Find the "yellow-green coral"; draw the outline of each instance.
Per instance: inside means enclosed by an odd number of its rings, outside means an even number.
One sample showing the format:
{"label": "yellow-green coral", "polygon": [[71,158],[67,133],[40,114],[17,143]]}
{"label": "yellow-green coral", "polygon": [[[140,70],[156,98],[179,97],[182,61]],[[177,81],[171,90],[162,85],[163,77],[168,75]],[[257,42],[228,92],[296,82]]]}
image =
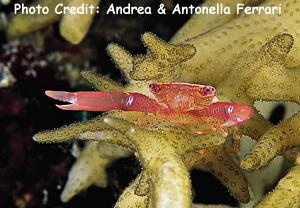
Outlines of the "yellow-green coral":
{"label": "yellow-green coral", "polygon": [[68,201],[82,190],[87,188],[92,185],[95,185],[101,187],[107,187],[107,180],[106,167],[110,164],[116,159],[130,155],[129,152],[120,148],[116,148],[116,147],[106,143],[98,142],[93,141],[88,143],[83,151],[81,152],[79,157],[76,161],[69,173],[68,181],[61,196],[62,201]]}
{"label": "yellow-green coral", "polygon": [[204,154],[197,154],[193,152],[189,153],[186,157],[186,164],[192,168],[206,168],[228,188],[234,196],[237,199],[241,202],[247,203],[249,200],[248,184],[246,179],[238,165],[234,163],[233,159],[230,157],[228,152],[224,149],[223,145],[209,148]]}
{"label": "yellow-green coral", "polygon": [[150,33],[145,33],[142,37],[142,41],[147,48],[150,54],[143,56],[137,56],[133,58],[133,67],[131,72],[130,77],[135,80],[149,80],[154,79],[158,81],[165,81],[163,82],[171,81],[175,79],[174,75],[173,70],[166,70],[173,68],[180,63],[184,62],[193,57],[196,51],[193,45],[187,44],[182,44],[178,45],[170,44],[158,38],[154,35]]}
{"label": "yellow-green coral", "polygon": [[193,38],[199,35],[199,34],[203,34],[228,22],[237,16],[237,6],[236,8],[237,3],[242,3],[246,5],[252,5],[257,4],[263,0],[225,0],[221,1],[217,0],[207,0],[209,1],[205,1],[199,6],[204,7],[216,7],[219,5],[218,4],[222,3],[224,7],[229,7],[231,12],[229,13],[231,14],[216,14],[212,15],[200,14],[196,14],[192,16],[188,22],[186,22],[184,26],[172,37],[171,42],[181,42],[181,41]]}
{"label": "yellow-green coral", "polygon": [[294,207],[296,208],[300,206],[300,167],[299,165],[294,167],[289,171],[289,172],[284,178],[280,180],[276,188],[273,192],[268,194],[266,198],[261,201],[256,207],[258,208],[271,207],[278,207],[287,208]]}
{"label": "yellow-green coral", "polygon": [[268,164],[270,160],[279,155],[282,155],[285,151],[290,150],[297,146],[300,146],[300,141],[299,137],[300,133],[300,114],[298,114],[281,123],[274,127],[269,129],[260,139],[256,146],[252,149],[251,153],[246,156],[242,162],[241,166],[245,169],[257,169],[262,167]]}
{"label": "yellow-green coral", "polygon": [[[105,91],[116,90],[138,92],[151,96],[147,86],[150,82],[187,82],[214,85],[221,100],[229,100],[242,102],[253,105],[256,100],[270,100],[299,102],[300,84],[300,75],[299,71],[300,61],[299,47],[300,21],[300,0],[278,0],[284,12],[280,15],[240,15],[235,18],[231,17],[219,23],[214,21],[214,15],[195,15],[187,27],[197,28],[194,22],[214,22],[211,26],[201,25],[192,33],[183,32],[173,38],[170,44],[149,33],[145,33],[141,39],[149,51],[146,55],[132,56],[121,47],[115,44],[110,44],[107,50],[116,64],[128,79],[130,83],[124,88],[108,80],[86,72],[82,75],[99,90]],[[173,126],[167,126],[154,128],[136,126],[132,123],[138,116],[146,116],[142,113],[115,111],[89,121],[68,126],[61,129],[39,133],[33,137],[38,142],[54,142],[67,141],[77,138],[87,140],[95,140],[126,148],[131,152],[135,152],[143,167],[142,174],[123,192],[115,207],[190,207],[198,205],[192,205],[190,180],[188,172],[192,168],[206,168],[218,178],[232,193],[241,202],[249,201],[248,184],[242,172],[231,156],[224,149],[224,139],[211,135],[192,135],[188,128]],[[297,164],[275,190],[257,206],[262,207],[287,207],[291,204],[296,204],[300,201],[300,197],[294,192],[285,192],[288,201],[276,202],[280,193],[286,189],[287,183],[294,190],[298,190],[297,183],[290,183],[290,175],[294,178],[299,177],[299,113],[277,125],[273,127],[257,110],[254,116],[246,125],[240,128],[243,133],[258,141],[251,151],[241,162],[241,166],[248,170],[259,169],[268,164],[275,156],[284,155]],[[205,153],[201,156],[194,153],[195,149],[204,149]],[[84,179],[82,189],[92,184],[88,179]],[[260,5],[269,6],[272,2],[267,0]],[[247,3],[258,3],[259,1],[247,1]],[[207,1],[208,5],[216,1]]]}
{"label": "yellow-green coral", "polygon": [[[8,27],[8,34],[12,36],[21,35],[23,35],[42,28],[50,24],[59,20],[60,16],[54,12],[55,10],[56,5],[60,3],[62,1],[58,0],[54,0],[52,1],[38,1],[32,4],[32,6],[36,6],[39,5],[42,7],[48,7],[49,9],[49,14],[47,15],[21,14],[17,15],[12,18]],[[68,1],[65,2],[68,3]]]}
{"label": "yellow-green coral", "polygon": [[[145,192],[145,186],[149,186],[151,190],[149,202],[162,207],[168,197],[167,204],[176,204],[180,207],[186,207],[191,205],[191,191],[188,170],[183,160],[180,158],[188,152],[221,144],[224,142],[224,138],[216,136],[204,135],[195,135],[188,130],[179,127],[171,126],[167,126],[156,129],[142,129],[125,120],[133,121],[135,117],[144,115],[143,113],[123,112],[116,111],[104,116],[80,123],[71,125],[57,130],[38,133],[34,137],[35,140],[41,142],[54,142],[53,137],[59,142],[73,140],[76,133],[79,139],[90,140],[96,140],[124,147],[135,153],[141,161],[142,166],[148,173],[149,180],[144,180],[138,184],[139,193]],[[79,165],[75,164],[71,175],[62,196],[63,200],[67,200],[80,190],[85,188],[95,182],[87,177],[83,177],[80,186],[72,183],[74,176],[78,175],[78,167]],[[83,74],[90,82],[95,84],[97,88],[104,90],[111,90],[110,88],[98,83],[103,82],[103,78],[98,78],[95,74],[84,72]],[[103,150],[95,154],[95,161],[91,159],[92,167],[94,167],[94,163],[103,163]],[[90,177],[92,169],[91,167],[79,173]],[[178,185],[182,189],[173,189],[173,185]],[[81,157],[86,158],[87,153],[83,152]],[[104,84],[108,81],[104,79]],[[117,85],[108,85],[114,87]],[[78,164],[83,164],[79,161]],[[100,158],[96,157],[97,154]]]}
{"label": "yellow-green coral", "polygon": [[[21,13],[13,17],[8,26],[8,34],[11,36],[18,36],[26,34],[35,31],[51,24],[61,19],[60,24],[60,32],[63,37],[70,42],[74,44],[77,44],[82,41],[89,29],[93,19],[96,13],[96,9],[100,2],[100,0],[66,0],[62,2],[61,0],[53,0],[49,1],[45,0],[40,0],[35,2],[32,6],[40,5],[40,6],[49,8],[49,14],[26,14]],[[86,4],[94,6],[94,9],[86,14],[73,14],[69,12],[64,13],[60,14],[54,10],[58,4],[62,4],[65,6],[73,7],[75,6],[77,7]]]}
{"label": "yellow-green coral", "polygon": [[87,14],[81,15],[83,14],[66,14],[62,16],[60,24],[60,32],[63,37],[70,42],[74,44],[79,44],[86,35],[89,29],[97,10],[97,6],[100,4],[100,0],[72,0],[68,5],[68,6],[73,7],[78,7],[82,5],[83,3],[85,4],[94,6],[94,9]]}
{"label": "yellow-green coral", "polygon": [[146,174],[145,171],[142,171],[132,183],[124,190],[122,194],[119,198],[117,202],[114,207],[117,208],[124,208],[122,207],[134,208],[138,207],[140,208],[147,207],[148,202],[148,198],[149,194],[148,191],[145,195],[141,195],[136,193],[136,189],[139,187],[140,181],[141,178],[145,176],[142,175]]}
{"label": "yellow-green coral", "polygon": [[[243,52],[256,52],[265,44],[266,40],[271,38],[277,34],[286,32],[297,38],[299,34],[299,19],[300,15],[299,12],[293,12],[299,8],[300,8],[300,2],[296,0],[290,1],[284,0],[286,1],[277,1],[282,4],[282,8],[285,12],[280,15],[276,15],[270,16],[262,14],[260,15],[242,15],[219,27],[204,34],[185,41],[185,37],[182,37],[173,41],[175,43],[180,42],[192,44],[196,47],[197,51],[194,57],[188,61],[177,67],[183,72],[181,79],[189,82],[202,83],[209,82],[215,84],[221,81],[227,72],[232,70],[228,67],[224,67],[229,60],[236,59],[236,56]],[[287,67],[296,67],[300,65],[299,54],[299,49],[295,46],[289,55],[286,64]],[[270,6],[273,1],[264,1],[263,6]],[[298,45],[298,39],[295,40],[295,45]],[[216,76],[211,76],[212,73]],[[217,59],[213,57],[218,57]]]}
{"label": "yellow-green coral", "polygon": [[[194,135],[185,131],[186,130],[176,127],[167,127],[155,130],[145,130],[138,128],[122,119],[109,116],[105,116],[103,120],[105,124],[122,133],[117,135],[112,131],[105,131],[83,132],[79,134],[79,138],[97,140],[113,144],[117,144],[128,148],[132,151],[136,151],[137,156],[141,161],[142,166],[147,170],[150,179],[149,181],[152,193],[150,199],[154,201],[152,203],[158,206],[164,206],[164,203],[172,204],[176,204],[180,207],[188,207],[191,202],[191,190],[188,171],[186,166],[181,158],[185,153],[211,146],[219,145],[224,142],[224,139],[216,136],[200,135]],[[44,142],[48,141],[48,137],[41,137],[41,135],[46,135],[50,132],[45,132],[35,136],[36,141]],[[179,186],[181,189],[173,189],[173,185]],[[127,135],[127,141],[126,138],[118,139],[123,135]],[[85,183],[90,183],[87,178]],[[80,187],[85,188],[86,184],[85,184]],[[138,184],[142,186],[143,182]],[[84,172],[81,174],[89,174]]]}

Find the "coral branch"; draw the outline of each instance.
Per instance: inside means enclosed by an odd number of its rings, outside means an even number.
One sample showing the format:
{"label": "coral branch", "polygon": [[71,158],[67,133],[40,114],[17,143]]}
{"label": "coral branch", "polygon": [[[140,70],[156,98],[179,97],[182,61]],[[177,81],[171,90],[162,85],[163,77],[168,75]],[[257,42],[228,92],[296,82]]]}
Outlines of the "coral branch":
{"label": "coral branch", "polygon": [[86,121],[78,123],[65,126],[58,129],[53,130],[49,131],[40,132],[34,135],[33,138],[36,141],[42,143],[66,142],[69,141],[76,139],[83,132],[89,131],[93,131],[106,130],[104,129],[110,130],[109,127],[104,124],[101,123],[102,118],[100,117],[96,117],[96,118]]}
{"label": "coral branch", "polygon": [[124,89],[123,87],[119,85],[115,82],[109,79],[102,76],[100,76],[93,72],[89,71],[83,71],[85,72],[81,72],[82,77],[84,78],[96,88],[97,90],[102,91],[123,91]]}
{"label": "coral branch", "polygon": [[128,52],[122,47],[116,44],[112,43],[110,43],[107,47],[107,49],[106,49],[109,55],[110,55],[114,62],[124,75],[128,78],[130,78],[129,74],[133,69],[133,58],[129,52]]}
{"label": "coral branch", "polygon": [[[149,94],[147,86],[150,82],[187,82],[212,85],[217,89],[217,96],[222,100],[228,100],[242,102],[252,106],[256,100],[287,100],[299,103],[300,74],[299,69],[300,64],[299,35],[299,15],[300,1],[280,0],[284,12],[280,15],[243,15],[236,17],[233,21],[229,21],[232,16],[227,17],[219,23],[214,22],[210,27],[202,26],[189,34],[185,34],[184,30],[173,38],[174,42],[181,42],[187,38],[193,37],[178,45],[168,43],[149,33],[145,33],[141,38],[148,50],[147,55],[132,56],[121,47],[115,44],[109,45],[107,49],[112,58],[130,81],[128,86],[121,88],[114,83],[90,73],[82,74],[98,89],[105,91],[117,89],[127,91]],[[115,207],[192,207],[191,186],[188,171],[192,168],[206,168],[221,181],[240,202],[249,202],[248,184],[243,174],[232,158],[224,149],[224,139],[214,135],[193,135],[192,127],[184,126],[169,126],[162,124],[139,125],[135,123],[137,118],[149,116],[149,114],[134,112],[122,112],[116,111],[97,119],[64,127],[58,130],[39,133],[34,136],[35,141],[46,142],[68,141],[78,137],[82,139],[99,141],[125,147],[135,152],[143,167],[143,172],[122,195]],[[254,116],[241,130],[244,134],[256,139],[262,136],[252,150],[250,154],[245,157],[241,164],[244,169],[255,170],[267,165],[273,158],[279,155],[284,155],[292,160],[295,165],[299,164],[300,113],[274,127],[257,112]],[[296,181],[294,186],[290,185],[290,177],[299,177],[299,169],[297,165],[281,183],[295,188],[295,192],[286,191],[286,198],[292,202],[299,199]],[[268,196],[266,201],[261,201],[262,207],[267,207],[285,193],[280,184],[276,191]],[[196,22],[202,21],[206,16],[196,15],[186,28],[191,27],[197,27]],[[246,4],[259,3],[259,0],[240,1]],[[109,149],[103,146],[99,153],[107,154]],[[272,6],[274,2],[267,0],[262,6]],[[201,30],[209,32],[192,37]],[[204,154],[197,154],[193,152],[199,148]],[[291,205],[287,201],[281,200],[286,206]],[[216,3],[210,1],[204,4]],[[231,1],[231,6],[237,1]]]}
{"label": "coral branch", "polygon": [[173,68],[180,63],[184,62],[193,57],[195,53],[195,49],[192,45],[188,44],[174,45],[168,43],[160,39],[151,33],[146,33],[142,36],[142,40],[150,52],[148,55],[135,57],[133,63],[134,65],[133,70],[130,74],[130,78],[137,80],[148,80],[155,79],[161,82],[169,82],[175,79],[174,69]]}
{"label": "coral branch", "polygon": [[150,184],[149,175],[147,171],[145,170],[143,170],[141,174],[141,177],[139,178],[138,187],[137,185],[134,191],[136,195],[141,196],[148,196],[150,192]]}
{"label": "coral branch", "polygon": [[289,119],[272,128],[266,132],[252,150],[250,154],[249,154],[242,160],[241,165],[242,169],[252,170],[259,169],[267,164],[275,157],[283,154],[283,152],[291,149],[295,147],[300,145],[299,134],[300,136],[300,114],[298,113]]}
{"label": "coral branch", "polygon": [[242,134],[249,136],[253,139],[258,140],[263,133],[265,133],[272,125],[261,115],[256,111],[255,112],[252,118],[244,125],[240,126],[240,131],[241,129]]}
{"label": "coral branch", "polygon": [[114,208],[135,208],[137,207],[142,208],[146,208],[148,203],[148,195],[141,196],[137,194],[136,193],[136,189],[138,188],[139,184],[144,172],[142,171],[132,183],[125,189],[115,205]]}
{"label": "coral branch", "polygon": [[278,34],[269,41],[264,45],[260,52],[261,60],[266,64],[270,66],[278,65],[282,65],[285,61],[287,56],[291,49],[294,43],[294,39],[292,35],[290,34]]}
{"label": "coral branch", "polygon": [[[237,3],[242,3],[246,4],[244,5],[253,4],[253,1],[245,0],[207,0],[199,6],[204,7],[217,7],[217,4],[223,3],[224,7],[229,7],[230,9],[230,14],[196,14],[191,17],[189,21],[187,21],[181,29],[172,37],[171,42],[175,43],[179,43],[205,33],[218,27],[223,25],[233,19],[237,14]],[[197,27],[194,26],[197,25]],[[259,2],[254,2],[257,3]]]}
{"label": "coral branch", "polygon": [[274,191],[268,194],[266,198],[261,201],[256,207],[259,208],[270,208],[268,207],[277,208],[290,208],[295,207],[295,208],[300,206],[300,165],[293,167],[289,172],[284,178],[280,180],[277,186]]}
{"label": "coral branch", "polygon": [[234,196],[237,199],[241,202],[246,203],[250,200],[250,197],[248,189],[248,184],[246,179],[240,168],[236,164],[224,149],[223,145],[219,145],[221,146],[212,147],[206,150],[204,154],[189,153],[185,158],[185,163],[191,168],[199,168],[201,169],[206,168],[226,186]]}
{"label": "coral branch", "polygon": [[[120,119],[112,118],[106,118],[105,122],[113,128],[118,130],[128,135],[134,144],[135,143],[137,154],[144,168],[148,171],[149,175],[152,193],[149,197],[150,203],[157,207],[187,207],[191,206],[191,190],[188,171],[177,153],[176,146],[173,146],[169,141],[171,136],[165,140],[158,132],[139,129],[132,126],[128,129],[128,122]],[[140,138],[147,138],[145,140]]]}
{"label": "coral branch", "polygon": [[[39,0],[32,4],[31,6],[35,6],[39,5],[42,7],[48,7],[50,12],[46,15],[32,14],[23,14],[21,13],[14,16],[11,20],[8,26],[8,35],[13,36],[20,36],[35,31],[55,22],[59,20],[60,16],[59,14],[55,13],[55,8],[60,2],[61,4],[61,0],[50,0],[52,1]],[[67,4],[72,0],[66,0],[65,3]]]}
{"label": "coral branch", "polygon": [[294,148],[290,150],[289,150],[284,153],[284,157],[293,164],[295,164],[299,165],[300,163],[300,146]]}
{"label": "coral branch", "polygon": [[269,42],[265,45],[261,51],[261,57],[262,61],[266,63],[254,77],[250,83],[247,93],[250,96],[257,99],[273,100],[288,101],[294,101],[300,103],[300,69],[288,69],[283,66],[286,60],[286,58],[292,47],[294,42],[294,40],[292,36],[288,34],[281,34],[276,36]]}
{"label": "coral branch", "polygon": [[72,0],[68,5],[68,6],[73,7],[78,7],[82,5],[83,4],[91,6],[94,6],[94,10],[90,11],[83,15],[81,14],[74,14],[70,13],[64,14],[60,22],[60,32],[61,34],[65,39],[73,44],[77,44],[81,42],[87,33],[89,29],[93,19],[96,13],[97,7],[100,2],[100,0]]}
{"label": "coral branch", "polygon": [[187,207],[191,207],[191,186],[189,178],[189,174],[185,166],[179,157],[175,154],[171,155],[172,154],[162,155],[160,153],[159,157],[155,158],[150,164],[149,168],[151,173],[151,184],[153,191],[153,203],[154,207],[172,207],[176,208]]}
{"label": "coral branch", "polygon": [[[239,62],[237,54],[238,55],[244,52],[250,53],[257,53],[258,51],[266,41],[266,38],[270,38],[284,31],[295,37],[299,34],[299,30],[298,23],[299,13],[292,13],[295,15],[288,15],[292,12],[293,8],[299,8],[299,1],[286,1],[281,1],[282,5],[282,11],[288,11],[282,13],[282,15],[276,15],[272,18],[265,14],[261,15],[250,15],[238,17],[235,20],[221,26],[204,34],[195,37],[184,42],[194,45],[196,49],[196,54],[188,61],[179,65],[178,68],[184,72],[179,80],[184,80],[185,82],[200,83],[215,85],[226,77],[227,72],[234,71],[235,74],[239,72],[234,70],[227,64],[229,60]],[[288,67],[296,67],[300,65],[299,54],[299,48],[293,48],[290,54],[288,55],[286,65]],[[272,5],[272,1],[266,1],[263,6],[267,7]],[[255,60],[252,64],[240,70],[244,72],[256,62]],[[299,45],[298,39],[296,39],[294,44]],[[197,28],[196,23],[193,27]]]}
{"label": "coral branch", "polygon": [[[96,13],[97,7],[101,0],[67,0],[63,1],[63,6],[66,7],[78,7],[83,5],[95,6],[92,10],[90,10],[84,14],[76,14],[63,11],[56,11],[55,10],[57,6],[62,3],[62,1],[58,0],[40,0],[30,5],[34,7],[38,5],[44,8],[47,7],[49,8],[49,13],[40,15],[37,11],[36,14],[31,14],[21,13],[13,17],[8,26],[8,34],[11,36],[20,36],[38,30],[47,26],[61,19],[60,24],[60,32],[63,37],[67,40],[73,44],[77,44],[83,40],[87,33],[89,29],[93,19]],[[61,14],[57,13],[61,12]]]}
{"label": "coral branch", "polygon": [[194,46],[193,46],[189,44],[183,44],[177,45],[168,43],[159,38],[155,35],[151,33],[148,32],[143,34],[141,39],[145,46],[150,52],[152,54],[153,58],[158,60],[159,61],[168,61],[169,64],[175,65],[186,61],[192,57],[193,57],[196,51],[195,50]]}
{"label": "coral branch", "polygon": [[262,71],[255,76],[251,82],[252,83],[247,92],[252,98],[259,99],[278,101],[292,101],[296,102],[300,104],[300,69],[289,69],[282,67],[280,68],[262,69]]}
{"label": "coral branch", "polygon": [[191,133],[192,131],[188,132],[189,128],[184,128],[173,126],[166,126],[166,127],[159,129],[160,128],[157,129],[161,137],[167,138],[174,147],[178,148],[178,153],[183,154],[201,149],[205,149],[209,147],[221,145],[225,142],[225,138],[220,136],[214,135],[199,135]]}
{"label": "coral branch", "polygon": [[79,157],[76,161],[69,173],[68,180],[65,186],[61,196],[61,201],[65,202],[69,201],[75,195],[92,185],[96,185],[100,187],[107,187],[107,180],[106,167],[110,164],[116,159],[122,157],[128,156],[129,152],[124,150],[117,146],[115,146],[101,142],[94,142],[96,141],[88,143]]}

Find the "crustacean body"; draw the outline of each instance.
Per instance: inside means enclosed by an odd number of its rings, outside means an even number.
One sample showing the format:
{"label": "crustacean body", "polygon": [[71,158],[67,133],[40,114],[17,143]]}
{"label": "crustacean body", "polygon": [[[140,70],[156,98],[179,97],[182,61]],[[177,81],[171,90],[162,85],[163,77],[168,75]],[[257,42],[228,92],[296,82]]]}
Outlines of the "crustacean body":
{"label": "crustacean body", "polygon": [[118,110],[160,113],[175,112],[182,112],[197,109],[201,109],[211,104],[215,98],[215,88],[207,85],[199,85],[180,83],[163,84],[159,83],[152,83],[148,87],[155,97],[155,99],[151,98],[139,93],[111,92],[98,92],[94,91],[76,92],[54,91],[46,91],[45,94],[54,99],[71,103],[67,105],[58,105],[56,106],[64,110],[76,110],[99,111]]}
{"label": "crustacean body", "polygon": [[155,99],[149,97],[140,93],[122,92],[118,91],[108,92],[76,92],[54,91],[46,91],[45,94],[50,97],[57,100],[72,103],[64,105],[57,105],[58,108],[65,110],[107,111],[114,110],[133,111],[153,113],[136,121],[136,125],[143,125],[151,123],[179,125],[187,125],[197,134],[204,134],[217,133],[227,137],[227,133],[224,129],[241,125],[248,121],[253,116],[253,111],[251,107],[242,103],[228,102],[219,102],[215,95],[216,90],[212,86],[181,83],[172,83],[168,84],[158,83],[151,83],[149,88]]}

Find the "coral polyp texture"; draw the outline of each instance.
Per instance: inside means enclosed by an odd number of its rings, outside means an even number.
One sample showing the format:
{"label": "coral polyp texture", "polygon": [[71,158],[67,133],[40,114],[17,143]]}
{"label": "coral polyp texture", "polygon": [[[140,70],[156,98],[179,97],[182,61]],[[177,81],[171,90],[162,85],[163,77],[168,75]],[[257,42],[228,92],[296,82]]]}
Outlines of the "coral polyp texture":
{"label": "coral polyp texture", "polygon": [[[215,135],[196,135],[186,126],[163,125],[149,126],[145,125],[139,126],[133,124],[136,118],[148,116],[148,113],[112,111],[88,121],[69,125],[58,129],[37,133],[33,139],[38,142],[64,142],[77,139],[90,141],[81,154],[69,173],[69,178],[61,199],[67,201],[81,191],[93,184],[103,187],[107,184],[105,169],[113,160],[133,153],[139,160],[142,166],[142,172],[125,190],[114,207],[202,207],[192,203],[192,192],[189,171],[196,168],[208,170],[220,180],[240,203],[247,203],[251,198],[248,190],[252,191],[243,172],[255,170],[259,171],[270,163],[276,156],[283,156],[291,161],[291,169],[280,181],[275,189],[257,203],[257,207],[297,207],[300,202],[299,166],[300,122],[300,112],[274,126],[256,110],[252,119],[240,128],[241,133],[257,141],[251,151],[239,162],[234,152],[229,154],[228,147],[231,137],[225,138]],[[128,81],[127,86],[121,86],[108,79],[90,72],[83,72],[82,76],[86,79],[99,91],[112,91],[137,92],[152,96],[147,86],[152,82],[185,82],[211,85],[216,87],[218,99],[240,102],[250,105],[259,100],[270,101],[288,101],[300,104],[300,53],[299,49],[300,19],[300,0],[273,1],[237,1],[243,3],[270,6],[277,3],[282,5],[282,14],[274,15],[255,14],[251,15],[235,15],[227,19],[213,15],[194,15],[190,21],[185,24],[169,42],[164,41],[151,33],[142,34],[142,41],[147,49],[147,55],[132,56],[120,46],[113,43],[107,47],[107,51]],[[199,149],[203,150],[203,154],[194,153]],[[230,3],[230,7],[234,8],[237,3]],[[210,24],[198,24],[198,22],[209,22]],[[214,4],[215,0],[205,2]],[[188,28],[194,28],[190,33]],[[217,17],[221,21],[214,21]],[[224,0],[219,2],[229,3]]]}

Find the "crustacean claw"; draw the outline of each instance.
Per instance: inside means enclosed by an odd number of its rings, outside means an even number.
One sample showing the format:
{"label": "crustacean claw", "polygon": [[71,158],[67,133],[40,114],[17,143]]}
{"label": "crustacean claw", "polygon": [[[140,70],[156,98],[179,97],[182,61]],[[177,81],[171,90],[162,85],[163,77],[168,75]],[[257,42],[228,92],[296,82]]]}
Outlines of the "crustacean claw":
{"label": "crustacean claw", "polygon": [[59,108],[63,110],[75,110],[79,107],[76,100],[76,94],[71,92],[61,91],[53,91],[47,90],[49,91],[45,91],[45,94],[49,97],[54,99],[57,100],[70,103],[72,104],[59,105],[55,105]]}
{"label": "crustacean claw", "polygon": [[121,93],[115,93],[113,94],[109,92],[77,92],[55,91],[49,91],[49,90],[44,93],[49,97],[60,101],[71,103],[70,104],[60,105],[55,105],[59,108],[65,110],[76,110],[99,111],[103,111],[120,109],[120,103],[122,103],[122,100],[126,94],[119,92]]}
{"label": "crustacean claw", "polygon": [[72,103],[73,103],[77,102],[75,101],[76,97],[74,93],[70,92],[62,91],[52,91],[49,90],[45,91],[45,94],[49,97],[56,100]]}
{"label": "crustacean claw", "polygon": [[158,112],[164,108],[154,100],[142,94],[138,93],[127,93],[115,91],[116,92],[100,92],[92,91],[76,92],[54,91],[46,91],[45,94],[49,97],[61,101],[67,102],[72,104],[62,105],[55,105],[59,108],[65,110],[75,110],[98,111],[120,110],[129,111],[152,112]]}

